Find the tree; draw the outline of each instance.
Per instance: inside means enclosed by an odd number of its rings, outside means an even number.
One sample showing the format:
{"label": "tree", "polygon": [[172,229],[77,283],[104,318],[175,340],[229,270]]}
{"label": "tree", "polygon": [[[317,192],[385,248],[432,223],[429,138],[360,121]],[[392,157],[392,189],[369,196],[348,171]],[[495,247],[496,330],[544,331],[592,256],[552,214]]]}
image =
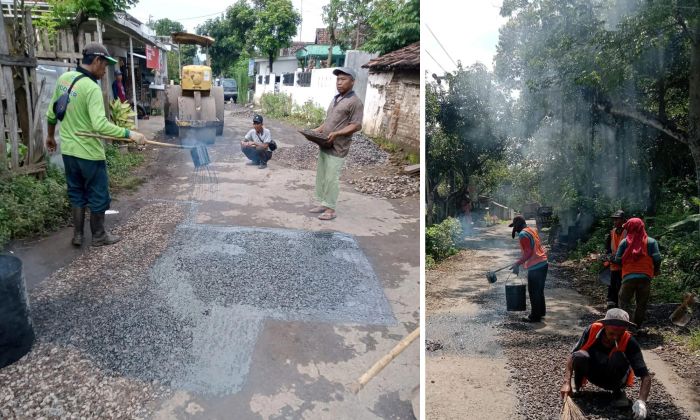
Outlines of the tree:
{"label": "tree", "polygon": [[339,14],[342,24],[339,28],[340,30],[341,45],[356,49],[360,48],[366,41],[370,34],[371,28],[369,24],[369,19],[372,13],[374,0],[343,0],[340,6]]}
{"label": "tree", "polygon": [[492,182],[483,182],[496,161],[500,159],[507,146],[507,122],[510,118],[510,108],[509,101],[491,73],[480,63],[466,68],[459,67],[457,71],[447,77],[448,88],[432,83],[426,87],[426,138],[427,172],[428,224],[441,221],[445,217],[454,214],[456,201],[467,192],[469,186],[493,187]]}
{"label": "tree", "polygon": [[371,34],[367,42],[362,46],[362,50],[384,54],[396,50],[420,40],[420,0],[402,0],[398,1],[388,0],[376,0],[369,16],[368,23],[371,29]]}
{"label": "tree", "polygon": [[322,9],[323,13],[322,17],[329,35],[328,61],[328,65],[330,68],[332,61],[332,53],[334,45],[337,45],[336,33],[340,25],[340,9],[342,4],[342,0],[330,0],[329,4],[325,5]]}
{"label": "tree", "polygon": [[163,18],[156,21],[151,25],[157,36],[169,36],[175,32],[184,32],[185,30],[183,25],[179,22],[171,20],[167,18]]}
{"label": "tree", "polygon": [[113,17],[115,12],[120,11],[124,11],[139,2],[137,0],[46,0],[50,7],[50,12],[41,19],[45,22],[48,20],[53,22],[42,25],[49,28],[54,27],[54,22],[58,28],[65,27],[72,29],[74,37],[74,50],[79,53],[79,41],[78,37],[80,26],[90,18],[109,19]]}
{"label": "tree", "polygon": [[301,16],[294,8],[290,0],[254,0],[254,5],[256,21],[254,28],[250,32],[250,37],[252,45],[262,54],[266,56],[269,60],[270,71],[272,72],[274,59],[279,55],[280,49],[291,46],[291,42],[297,31],[297,27],[301,22]]}
{"label": "tree", "polygon": [[208,20],[202,25],[197,27],[197,33],[213,37],[217,41],[209,49],[214,74],[222,74],[228,72],[238,60],[242,53],[252,49],[252,39],[251,32],[256,24],[256,11],[244,0],[240,0],[227,8],[224,16]]}

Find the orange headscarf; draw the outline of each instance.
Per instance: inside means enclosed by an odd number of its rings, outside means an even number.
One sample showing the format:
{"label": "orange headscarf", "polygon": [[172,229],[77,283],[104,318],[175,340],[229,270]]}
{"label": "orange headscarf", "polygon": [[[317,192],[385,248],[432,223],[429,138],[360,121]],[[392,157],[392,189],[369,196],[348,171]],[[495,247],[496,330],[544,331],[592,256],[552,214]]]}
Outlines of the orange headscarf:
{"label": "orange headscarf", "polygon": [[624,225],[624,227],[627,231],[627,246],[622,258],[623,265],[629,262],[637,261],[638,259],[647,254],[647,252],[644,246],[647,241],[648,236],[645,230],[644,222],[638,218],[630,218]]}

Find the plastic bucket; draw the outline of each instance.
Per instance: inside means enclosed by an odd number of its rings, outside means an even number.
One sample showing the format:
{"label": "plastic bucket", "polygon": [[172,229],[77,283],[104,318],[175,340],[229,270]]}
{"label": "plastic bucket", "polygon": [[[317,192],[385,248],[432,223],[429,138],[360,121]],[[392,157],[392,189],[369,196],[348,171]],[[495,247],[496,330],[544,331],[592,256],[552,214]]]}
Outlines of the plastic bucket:
{"label": "plastic bucket", "polygon": [[31,321],[29,304],[27,298],[25,282],[22,273],[22,261],[14,256],[0,255],[0,369],[18,360],[31,350],[35,337]]}
{"label": "plastic bucket", "polygon": [[526,311],[526,284],[506,284],[505,287],[506,301],[507,311]]}

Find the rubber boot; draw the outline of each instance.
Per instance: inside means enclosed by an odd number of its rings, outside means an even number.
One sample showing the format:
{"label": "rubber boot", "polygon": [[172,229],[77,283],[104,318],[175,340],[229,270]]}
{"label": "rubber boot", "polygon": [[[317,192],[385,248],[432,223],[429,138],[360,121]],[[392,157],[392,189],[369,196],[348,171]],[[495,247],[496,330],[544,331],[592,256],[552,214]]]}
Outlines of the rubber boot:
{"label": "rubber boot", "polygon": [[120,241],[122,239],[118,236],[112,235],[104,229],[105,212],[97,213],[92,212],[90,218],[90,224],[92,235],[92,246],[98,247],[96,246],[110,245]]}
{"label": "rubber boot", "polygon": [[78,247],[82,246],[83,240],[84,224],[86,209],[82,207],[72,207],[72,216],[74,227],[74,234],[72,240],[72,245]]}

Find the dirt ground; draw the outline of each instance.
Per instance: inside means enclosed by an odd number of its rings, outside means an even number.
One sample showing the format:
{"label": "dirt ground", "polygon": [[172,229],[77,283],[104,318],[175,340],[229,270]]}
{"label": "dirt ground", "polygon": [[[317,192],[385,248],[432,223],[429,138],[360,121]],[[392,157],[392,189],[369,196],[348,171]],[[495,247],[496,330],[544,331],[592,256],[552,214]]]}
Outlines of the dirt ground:
{"label": "dirt ground", "polygon": [[[558,392],[564,372],[565,359],[586,325],[602,317],[599,301],[577,292],[577,281],[563,267],[551,262],[545,291],[547,310],[545,321],[540,324],[527,324],[518,320],[528,312],[506,312],[504,283],[527,281],[523,272],[517,279],[506,270],[498,272],[498,282],[491,286],[486,279],[485,272],[511,263],[519,256],[518,243],[510,238],[510,228],[498,225],[490,228],[476,229],[475,235],[466,238],[466,248],[428,272],[426,278],[426,418],[463,418],[469,412],[480,412],[480,418],[558,419],[561,408]],[[679,375],[673,365],[665,361],[658,348],[653,350],[642,341],[647,364],[654,375],[651,395],[648,405],[651,419],[700,419],[700,395],[692,381]],[[631,418],[631,409],[615,410],[606,405],[610,396],[591,385],[577,402],[590,419],[618,419]],[[634,399],[639,391],[637,387],[627,391],[628,397]]]}
{"label": "dirt ground", "polygon": [[[417,196],[389,200],[356,192],[351,184],[342,181],[337,220],[321,222],[306,211],[313,205],[314,171],[294,168],[273,157],[265,171],[247,165],[238,143],[251,127],[250,117],[227,109],[224,135],[208,148],[219,183],[194,178],[189,153],[171,149],[147,147],[147,165],[139,171],[148,181],[133,193],[116,194],[107,221],[124,239],[113,247],[72,249],[70,227],[45,238],[14,243],[7,251],[21,257],[39,338],[32,353],[0,373],[0,418],[98,418],[229,419],[292,418],[355,418],[412,419],[419,381],[419,343],[415,342],[355,396],[349,386],[419,324],[419,204]],[[265,123],[281,148],[292,148],[307,142],[290,125],[266,117]],[[157,138],[164,124],[160,117],[141,122],[138,130]],[[318,275],[296,277],[309,285],[288,282],[309,267],[319,267]],[[344,269],[326,271],[319,258]]]}

